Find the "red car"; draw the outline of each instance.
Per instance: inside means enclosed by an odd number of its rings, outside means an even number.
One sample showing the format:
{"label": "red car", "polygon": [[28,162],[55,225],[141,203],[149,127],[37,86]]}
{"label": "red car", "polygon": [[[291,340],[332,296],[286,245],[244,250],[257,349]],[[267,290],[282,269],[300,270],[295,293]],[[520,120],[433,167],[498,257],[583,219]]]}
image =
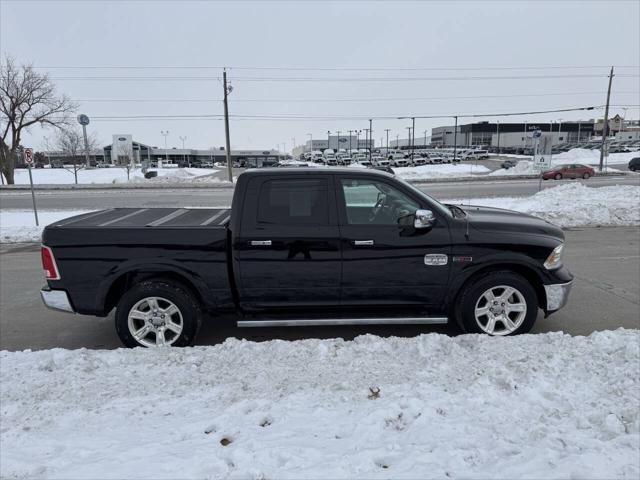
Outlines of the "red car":
{"label": "red car", "polygon": [[590,177],[595,175],[595,170],[591,167],[579,164],[572,164],[570,165],[563,165],[555,167],[542,173],[542,178],[545,180],[552,179],[559,180],[565,178],[573,179],[578,178],[588,179]]}

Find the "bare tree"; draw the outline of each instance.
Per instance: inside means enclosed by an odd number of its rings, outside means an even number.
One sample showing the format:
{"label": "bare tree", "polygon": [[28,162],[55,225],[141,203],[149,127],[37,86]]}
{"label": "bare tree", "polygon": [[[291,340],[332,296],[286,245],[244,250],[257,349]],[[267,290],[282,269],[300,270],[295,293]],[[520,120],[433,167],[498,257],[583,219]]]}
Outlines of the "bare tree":
{"label": "bare tree", "polygon": [[121,168],[125,169],[127,176],[127,180],[130,181],[130,173],[135,170],[135,162],[133,157],[132,152],[126,145],[122,145],[119,149],[117,153],[116,160],[117,165]]}
{"label": "bare tree", "polygon": [[[79,129],[72,127],[60,129],[55,137],[54,142],[53,149],[59,152],[66,158],[71,160],[72,165],[72,169],[65,168],[74,174],[75,183],[78,183],[77,175],[78,171],[86,167],[84,160],[84,140],[83,135]],[[96,151],[98,144],[98,139],[93,135],[88,135],[87,140],[89,152]]]}
{"label": "bare tree", "polygon": [[36,72],[31,65],[18,66],[11,57],[6,57],[4,63],[0,67],[0,171],[6,178],[9,184],[14,184],[14,171],[16,157],[23,132],[35,125],[59,127],[71,123],[71,113],[78,107],[65,95],[57,95],[53,84],[47,74]]}

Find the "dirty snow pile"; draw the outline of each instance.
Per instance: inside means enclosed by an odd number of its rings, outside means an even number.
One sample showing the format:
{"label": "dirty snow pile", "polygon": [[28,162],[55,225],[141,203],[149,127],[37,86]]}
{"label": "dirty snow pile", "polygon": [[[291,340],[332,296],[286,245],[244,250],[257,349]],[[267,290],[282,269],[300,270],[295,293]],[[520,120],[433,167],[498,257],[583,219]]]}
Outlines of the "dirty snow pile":
{"label": "dirty snow pile", "polygon": [[640,399],[639,356],[640,330],[618,330],[577,337],[556,333],[503,338],[467,335],[452,338],[434,333],[413,338],[384,338],[368,335],[354,339],[251,342],[230,339],[217,346],[176,349],[93,351],[48,350],[0,353],[1,402],[0,471],[1,478],[459,478],[637,478],[640,473]]}
{"label": "dirty snow pile", "polygon": [[[533,162],[528,160],[520,160],[515,166],[508,169],[500,168],[489,173],[490,176],[503,176],[526,175],[540,175],[541,171],[533,169]],[[622,165],[617,165],[617,168],[613,168],[609,166],[603,167],[602,171],[610,173],[621,173],[625,171]],[[553,166],[557,166],[569,163],[567,162],[556,161],[551,162]],[[599,174],[599,171],[595,172]]]}
{"label": "dirty snow pile", "polygon": [[572,183],[542,190],[531,197],[501,197],[461,200],[447,200],[447,203],[494,207],[522,212],[542,218],[562,227],[593,226],[611,226],[640,225],[640,186],[614,186],[594,188],[588,187],[578,183]]}
{"label": "dirty snow pile", "polygon": [[490,173],[490,169],[482,165],[466,164],[459,164],[453,163],[451,164],[444,164],[428,165],[412,167],[392,167],[395,174],[404,180],[413,181],[426,180],[436,178],[445,178],[468,177]]}

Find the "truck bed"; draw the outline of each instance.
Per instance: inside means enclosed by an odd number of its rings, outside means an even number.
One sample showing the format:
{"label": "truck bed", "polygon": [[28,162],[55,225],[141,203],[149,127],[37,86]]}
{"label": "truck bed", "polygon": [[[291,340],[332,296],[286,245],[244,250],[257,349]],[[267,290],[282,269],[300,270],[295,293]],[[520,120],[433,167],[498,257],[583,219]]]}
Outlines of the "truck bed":
{"label": "truck bed", "polygon": [[89,213],[55,222],[48,227],[53,228],[143,228],[153,227],[172,228],[217,227],[223,226],[229,221],[231,210],[224,208],[209,208],[199,209],[177,208],[114,208],[95,212]]}

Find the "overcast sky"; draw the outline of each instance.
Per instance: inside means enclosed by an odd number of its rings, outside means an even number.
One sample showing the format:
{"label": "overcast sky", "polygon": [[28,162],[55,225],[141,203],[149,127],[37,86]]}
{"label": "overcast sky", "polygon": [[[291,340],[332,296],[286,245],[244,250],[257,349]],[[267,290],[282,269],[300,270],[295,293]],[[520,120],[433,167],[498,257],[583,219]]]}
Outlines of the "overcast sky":
{"label": "overcast sky", "polygon": [[[276,119],[236,118],[231,121],[231,143],[234,148],[273,148],[286,142],[287,149],[310,138],[326,138],[327,131],[367,129],[369,117],[395,117],[374,120],[374,138],[378,144],[389,128],[391,138],[406,136],[410,121],[394,119],[398,116],[508,112],[566,108],[605,104],[608,65],[634,67],[618,69],[613,82],[612,105],[639,105],[640,13],[639,1],[575,2],[468,1],[430,2],[189,1],[0,0],[0,48],[3,55],[11,55],[19,62],[29,62],[49,72],[60,90],[80,102],[80,111],[93,118],[90,127],[106,145],[114,133],[131,133],[136,140],[153,145],[164,146],[161,130],[169,130],[168,146],[181,146],[179,136],[187,136],[186,147],[199,148],[224,145],[224,123],[218,119],[98,119],[105,116],[222,115],[220,68],[183,68],[229,65],[229,77],[234,88],[229,100],[231,115],[337,117],[332,119]],[[528,116],[529,121],[589,119],[603,114],[571,112]],[[433,127],[451,123],[447,120],[416,120],[416,137]],[[22,143],[40,147],[43,131],[36,129]],[[336,70],[246,70],[237,67],[319,68]],[[601,67],[595,68],[529,69],[505,70],[494,67]],[[266,80],[279,77],[311,79],[306,81]],[[627,118],[640,116],[635,106],[627,111]],[[622,107],[612,107],[612,114],[623,113]],[[121,77],[107,80],[76,77]],[[482,81],[468,77],[500,77]],[[358,70],[362,67],[378,67],[382,70]],[[131,66],[138,68],[81,68]],[[160,77],[182,77],[178,80],[164,80]],[[526,117],[514,117],[510,121],[524,121]],[[397,80],[373,81],[380,77]],[[208,77],[194,80],[183,77]]]}

